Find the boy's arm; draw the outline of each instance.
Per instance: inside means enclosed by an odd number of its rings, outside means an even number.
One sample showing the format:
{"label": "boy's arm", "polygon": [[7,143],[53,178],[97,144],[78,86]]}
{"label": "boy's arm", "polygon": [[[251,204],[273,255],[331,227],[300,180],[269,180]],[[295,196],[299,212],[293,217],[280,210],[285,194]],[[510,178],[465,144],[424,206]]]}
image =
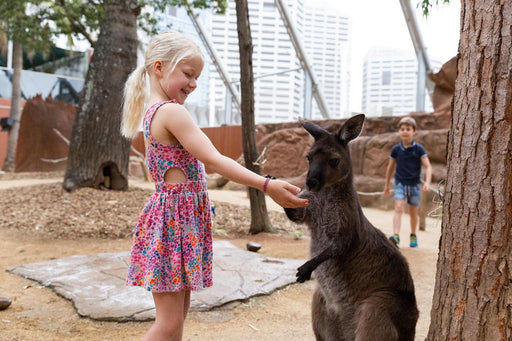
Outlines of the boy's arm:
{"label": "boy's arm", "polygon": [[432,174],[432,167],[430,162],[428,156],[425,156],[421,158],[422,165],[425,169],[426,178],[423,186],[423,190],[424,192],[428,192],[430,191],[430,187]]}
{"label": "boy's arm", "polygon": [[385,186],[384,191],[384,195],[387,196],[389,195],[389,187],[390,179],[396,164],[396,160],[393,158],[389,158],[388,166],[386,171]]}

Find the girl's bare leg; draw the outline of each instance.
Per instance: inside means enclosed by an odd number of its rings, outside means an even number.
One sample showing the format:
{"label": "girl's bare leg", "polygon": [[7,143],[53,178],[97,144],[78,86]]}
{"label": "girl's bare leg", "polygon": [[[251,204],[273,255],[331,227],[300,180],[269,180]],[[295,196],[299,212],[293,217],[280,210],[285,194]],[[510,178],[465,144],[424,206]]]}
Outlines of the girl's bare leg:
{"label": "girl's bare leg", "polygon": [[185,291],[184,309],[184,318],[185,320],[188,313],[190,307],[191,297],[191,292],[189,291]]}
{"label": "girl's bare leg", "polygon": [[184,322],[190,303],[190,291],[182,291],[180,292],[152,293],[155,304],[156,312],[156,320],[143,339],[143,341],[181,341],[182,339]]}

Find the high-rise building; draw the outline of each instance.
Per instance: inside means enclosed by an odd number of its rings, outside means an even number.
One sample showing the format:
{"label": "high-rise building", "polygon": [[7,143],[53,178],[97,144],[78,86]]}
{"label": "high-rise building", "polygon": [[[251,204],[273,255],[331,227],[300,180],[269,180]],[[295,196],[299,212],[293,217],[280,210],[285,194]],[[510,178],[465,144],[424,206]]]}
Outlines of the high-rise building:
{"label": "high-rise building", "polygon": [[[304,46],[326,104],[331,118],[340,118],[349,116],[350,80],[350,56],[351,34],[351,19],[338,13],[325,5],[320,6],[318,0],[305,0],[305,15]],[[320,113],[315,109],[313,118],[320,118]]]}
{"label": "high-rise building", "polygon": [[[304,73],[283,21],[273,0],[248,0],[253,48],[253,59],[255,110],[255,123],[270,123],[292,121],[304,116]],[[283,0],[304,49],[331,118],[348,116],[350,73],[349,69],[350,59],[350,19],[337,13],[320,2],[311,0]],[[199,79],[198,89],[187,99],[187,106],[198,112],[193,115],[200,126],[228,123],[237,124],[241,123],[239,111],[231,103],[228,91],[221,78],[215,64],[211,62],[209,54],[196,32],[194,27],[184,8],[168,7],[164,14],[155,13],[159,26],[158,31],[164,31],[168,29],[177,30],[195,39],[204,51],[205,59],[205,67]],[[234,0],[228,0],[228,6],[225,14],[212,14],[211,10],[196,11],[198,19],[205,30],[204,34],[209,37],[224,67],[228,78],[240,93],[240,69],[236,9]],[[313,99],[313,118],[318,119],[322,117]],[[226,121],[226,112],[231,110],[233,119]],[[205,113],[204,107],[210,105],[210,113]]]}
{"label": "high-rise building", "polygon": [[[280,122],[294,120],[302,111],[303,105],[302,101],[303,77],[296,54],[273,0],[248,0],[253,48],[253,60],[255,108],[255,119],[256,123]],[[225,14],[217,14],[212,16],[212,32],[211,39],[226,68],[231,81],[235,82],[235,88],[239,88],[240,73],[238,36],[237,29],[236,10],[234,1],[230,0]],[[226,88],[213,66],[210,65],[213,89],[211,93],[214,98],[217,119],[221,122],[225,109]],[[303,17],[303,0],[287,2],[289,11],[294,18],[298,18],[296,28],[302,33]],[[239,113],[232,123],[240,123]]]}
{"label": "high-rise building", "polygon": [[[416,110],[417,77],[418,73],[418,62],[413,50],[409,52],[400,49],[388,47],[374,47],[368,53],[363,62],[362,111],[369,116],[396,116],[405,115]],[[425,103],[425,111],[432,111],[432,105],[427,93]],[[438,69],[442,63],[431,59],[432,68]]]}
{"label": "high-rise building", "polygon": [[[255,123],[266,123],[292,121],[303,116],[304,100],[304,74],[289,36],[273,0],[248,0],[253,46],[253,67],[255,82]],[[285,4],[304,48],[325,102],[332,117],[342,117],[348,111],[349,85],[350,77],[349,66],[350,20],[330,10],[322,10],[314,1],[286,0]],[[212,42],[227,69],[230,78],[239,86],[239,53],[235,3],[229,0],[226,14],[212,15]],[[221,123],[225,107],[226,89],[212,64],[210,74],[213,80],[211,94],[214,98],[217,120]],[[321,118],[319,111],[313,105],[313,118]],[[239,123],[239,117],[232,123]]]}

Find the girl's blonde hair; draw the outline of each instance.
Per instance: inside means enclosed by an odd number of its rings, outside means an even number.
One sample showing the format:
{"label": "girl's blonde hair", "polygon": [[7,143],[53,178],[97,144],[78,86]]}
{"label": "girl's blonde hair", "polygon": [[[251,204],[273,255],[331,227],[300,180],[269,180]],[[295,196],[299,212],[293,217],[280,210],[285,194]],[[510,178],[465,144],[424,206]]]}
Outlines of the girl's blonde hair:
{"label": "girl's blonde hair", "polygon": [[121,133],[128,138],[134,138],[138,131],[139,125],[143,116],[147,98],[148,96],[146,88],[146,77],[151,70],[154,63],[158,61],[172,65],[171,72],[178,63],[184,60],[198,56],[203,58],[200,48],[189,38],[178,32],[172,31],[159,34],[151,40],[145,54],[145,59],[144,64],[136,68],[129,76],[125,84],[124,93],[124,97],[123,114],[121,126]]}

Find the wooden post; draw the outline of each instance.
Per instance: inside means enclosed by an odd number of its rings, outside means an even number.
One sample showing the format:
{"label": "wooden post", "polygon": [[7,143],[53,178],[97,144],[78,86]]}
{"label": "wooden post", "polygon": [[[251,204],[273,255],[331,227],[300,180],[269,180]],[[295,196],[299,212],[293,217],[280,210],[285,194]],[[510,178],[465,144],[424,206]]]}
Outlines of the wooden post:
{"label": "wooden post", "polygon": [[421,231],[425,231],[426,229],[426,214],[427,198],[427,194],[423,192],[420,198],[420,204],[418,213],[419,215],[419,230]]}

